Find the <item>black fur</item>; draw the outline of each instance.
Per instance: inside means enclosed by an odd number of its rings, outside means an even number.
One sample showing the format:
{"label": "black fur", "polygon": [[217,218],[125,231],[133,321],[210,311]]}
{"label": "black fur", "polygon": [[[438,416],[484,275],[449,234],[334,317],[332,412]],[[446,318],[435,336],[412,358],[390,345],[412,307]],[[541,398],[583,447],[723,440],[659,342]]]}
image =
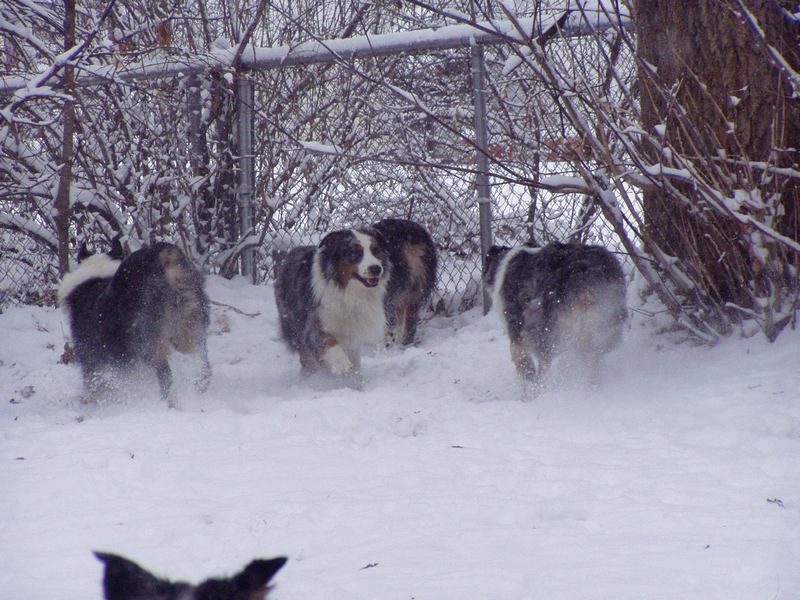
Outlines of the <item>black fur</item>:
{"label": "black fur", "polygon": [[334,231],[325,236],[318,246],[302,246],[290,251],[279,268],[275,285],[275,297],[279,315],[281,334],[290,349],[298,353],[304,373],[309,374],[322,369],[340,375],[357,377],[360,363],[359,348],[369,338],[367,329],[383,329],[385,321],[383,314],[383,300],[389,268],[383,239],[379,232],[371,229]]}
{"label": "black fur", "polygon": [[[138,362],[151,366],[157,374],[162,398],[170,399],[172,376],[167,357],[172,348],[182,352],[198,352],[203,362],[203,373],[199,383],[202,388],[207,385],[210,372],[207,354],[207,329],[209,322],[209,304],[204,289],[204,276],[189,261],[177,246],[166,243],[158,243],[133,253],[121,262],[113,275],[89,278],[75,286],[61,300],[69,311],[72,338],[88,395],[87,400],[93,400],[108,387],[109,379],[122,375]],[[73,275],[80,276],[81,264]]]}
{"label": "black fur", "polygon": [[255,600],[265,598],[269,591],[268,583],[286,562],[286,558],[278,557],[266,560],[260,559],[252,561],[238,574],[229,578],[209,579],[195,586],[181,582],[172,582],[155,576],[128,559],[117,555],[95,552],[96,557],[105,565],[103,581],[104,600]]}
{"label": "black fur", "polygon": [[488,253],[486,279],[506,325],[512,348],[512,358],[520,374],[527,379],[533,379],[547,369],[557,351],[576,351],[595,369],[603,353],[614,347],[619,341],[626,316],[624,275],[616,258],[603,247],[589,245],[552,243],[542,248],[513,249],[493,246]]}
{"label": "black fur", "polygon": [[303,347],[321,348],[322,344],[318,329],[314,325],[312,314],[315,310],[316,304],[313,300],[311,277],[313,260],[318,248],[314,246],[301,246],[293,249],[287,254],[278,271],[275,286],[275,295],[282,338],[294,352],[300,352]]}
{"label": "black fur", "polygon": [[384,303],[387,321],[387,336],[389,340],[407,345],[414,341],[419,320],[419,313],[429,300],[435,286],[438,260],[437,250],[429,233],[419,224],[409,220],[388,218],[374,224],[373,228],[383,236],[388,252],[391,269]]}

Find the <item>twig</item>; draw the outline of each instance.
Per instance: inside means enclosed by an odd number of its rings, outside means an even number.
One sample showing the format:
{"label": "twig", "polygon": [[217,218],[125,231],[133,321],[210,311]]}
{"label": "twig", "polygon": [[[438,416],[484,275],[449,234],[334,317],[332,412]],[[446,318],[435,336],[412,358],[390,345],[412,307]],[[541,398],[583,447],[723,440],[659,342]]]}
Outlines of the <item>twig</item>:
{"label": "twig", "polygon": [[244,316],[251,317],[251,318],[255,317],[260,316],[261,312],[249,313],[245,312],[231,305],[216,301],[210,300],[209,303],[216,306],[224,307]]}

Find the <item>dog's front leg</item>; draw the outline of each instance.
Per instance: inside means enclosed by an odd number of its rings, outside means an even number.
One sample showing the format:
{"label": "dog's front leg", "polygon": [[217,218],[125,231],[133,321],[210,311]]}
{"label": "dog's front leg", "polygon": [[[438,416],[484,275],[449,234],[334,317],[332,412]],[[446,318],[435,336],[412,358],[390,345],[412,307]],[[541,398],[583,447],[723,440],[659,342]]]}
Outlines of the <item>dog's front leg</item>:
{"label": "dog's front leg", "polygon": [[326,334],[322,357],[322,361],[333,375],[339,377],[350,374],[354,369],[354,365],[347,353],[334,337]]}
{"label": "dog's front leg", "polygon": [[176,400],[172,391],[172,373],[166,358],[158,358],[153,364],[157,377],[161,394],[161,398],[168,403],[169,408],[176,408]]}

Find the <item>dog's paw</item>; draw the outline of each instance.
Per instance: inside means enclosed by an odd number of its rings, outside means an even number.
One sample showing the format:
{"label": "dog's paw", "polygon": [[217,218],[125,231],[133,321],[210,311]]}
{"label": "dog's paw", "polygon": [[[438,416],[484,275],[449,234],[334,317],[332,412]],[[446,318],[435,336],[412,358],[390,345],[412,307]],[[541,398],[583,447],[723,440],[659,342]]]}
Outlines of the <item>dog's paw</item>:
{"label": "dog's paw", "polygon": [[353,372],[354,366],[350,359],[340,345],[336,345],[326,349],[324,356],[324,362],[331,373],[335,376],[343,376]]}

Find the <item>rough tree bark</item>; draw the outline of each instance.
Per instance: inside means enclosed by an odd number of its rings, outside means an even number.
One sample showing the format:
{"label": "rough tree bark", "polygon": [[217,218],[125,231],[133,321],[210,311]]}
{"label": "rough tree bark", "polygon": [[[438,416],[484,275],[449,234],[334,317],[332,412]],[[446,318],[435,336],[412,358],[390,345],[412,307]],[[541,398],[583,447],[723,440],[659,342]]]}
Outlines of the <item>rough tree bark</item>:
{"label": "rough tree bark", "polygon": [[[788,80],[768,54],[765,42],[781,52],[795,71],[800,70],[800,24],[790,16],[798,11],[798,2],[767,0],[745,0],[744,5],[758,21],[767,39],[759,39],[737,0],[636,0],[634,7],[639,59],[655,67],[655,75],[640,63],[642,117],[648,132],[659,124],[666,124],[666,138],[685,156],[695,160],[724,162],[731,178],[724,183],[732,189],[746,189],[757,179],[762,194],[780,193],[782,212],[774,216],[774,229],[793,240],[800,240],[800,188],[796,179],[766,178],[743,167],[730,167],[734,162],[763,161],[781,167],[798,168],[800,141],[800,98],[794,97]],[[678,202],[675,196],[657,189],[645,192],[644,205],[649,232],[665,251],[699,268],[695,276],[719,304],[752,305],[752,295],[744,293],[743,269],[757,279],[759,270],[746,237],[735,221]],[[680,104],[689,113],[683,118],[678,117],[674,102]],[[692,190],[687,186],[680,190],[692,198]],[[786,258],[797,263],[797,255]]]}

